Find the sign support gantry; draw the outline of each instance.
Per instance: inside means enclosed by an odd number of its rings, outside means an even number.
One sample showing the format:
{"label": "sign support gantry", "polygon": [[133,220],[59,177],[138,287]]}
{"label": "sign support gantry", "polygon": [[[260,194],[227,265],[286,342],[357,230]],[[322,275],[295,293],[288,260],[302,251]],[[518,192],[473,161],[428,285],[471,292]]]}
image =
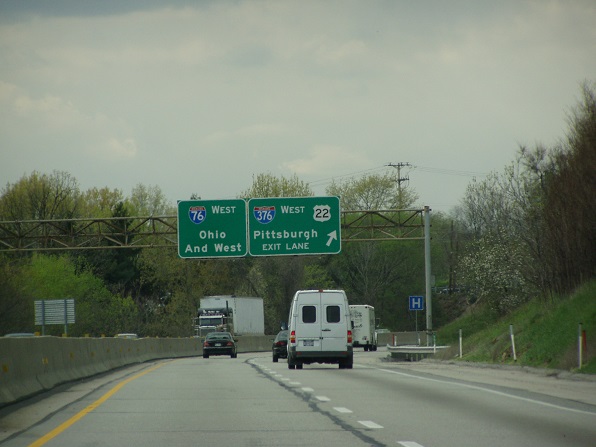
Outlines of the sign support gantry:
{"label": "sign support gantry", "polygon": [[[101,250],[116,249],[159,248],[176,248],[178,243],[178,215],[164,215],[162,216],[151,216],[33,220],[0,221],[0,253],[19,253],[35,251]],[[424,208],[410,210],[379,210],[341,211],[341,243],[370,241],[417,240],[424,240]]]}

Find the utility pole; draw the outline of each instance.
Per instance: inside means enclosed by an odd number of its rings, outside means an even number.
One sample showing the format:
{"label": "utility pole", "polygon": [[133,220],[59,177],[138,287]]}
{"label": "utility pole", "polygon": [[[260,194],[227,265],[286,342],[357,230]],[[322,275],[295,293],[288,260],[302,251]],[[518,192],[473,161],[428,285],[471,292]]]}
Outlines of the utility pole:
{"label": "utility pole", "polygon": [[403,204],[402,187],[402,183],[409,181],[409,177],[401,177],[401,169],[405,167],[411,167],[410,163],[406,162],[398,162],[397,164],[389,163],[387,166],[393,167],[397,169],[397,177],[396,181],[398,186],[398,205],[400,208],[404,206]]}

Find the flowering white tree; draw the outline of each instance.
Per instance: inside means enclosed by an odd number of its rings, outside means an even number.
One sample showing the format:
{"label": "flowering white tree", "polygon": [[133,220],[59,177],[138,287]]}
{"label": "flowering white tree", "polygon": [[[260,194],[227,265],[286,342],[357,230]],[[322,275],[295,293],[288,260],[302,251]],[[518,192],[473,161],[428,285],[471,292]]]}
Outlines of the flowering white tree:
{"label": "flowering white tree", "polygon": [[525,249],[516,241],[511,239],[503,230],[499,232],[486,235],[471,244],[469,252],[461,258],[459,265],[459,274],[465,284],[469,286],[475,295],[477,301],[489,302],[492,308],[501,314],[505,314],[526,301],[532,288],[526,278],[526,273],[530,260]]}

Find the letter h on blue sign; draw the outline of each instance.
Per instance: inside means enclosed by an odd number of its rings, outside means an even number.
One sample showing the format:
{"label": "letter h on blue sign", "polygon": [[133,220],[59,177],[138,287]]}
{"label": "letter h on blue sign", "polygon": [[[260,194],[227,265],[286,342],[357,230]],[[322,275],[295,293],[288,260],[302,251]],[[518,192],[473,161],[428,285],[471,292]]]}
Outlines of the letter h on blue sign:
{"label": "letter h on blue sign", "polygon": [[424,310],[424,297],[422,296],[410,296],[409,299],[409,310],[412,311],[412,310],[416,311],[420,310]]}

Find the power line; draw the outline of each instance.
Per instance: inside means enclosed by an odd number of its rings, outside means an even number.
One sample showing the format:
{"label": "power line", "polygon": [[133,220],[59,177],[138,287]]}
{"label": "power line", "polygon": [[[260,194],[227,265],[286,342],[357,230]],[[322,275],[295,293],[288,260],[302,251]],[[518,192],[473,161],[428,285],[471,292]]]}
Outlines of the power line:
{"label": "power line", "polygon": [[438,174],[449,175],[461,176],[474,177],[483,177],[488,175],[488,173],[474,171],[458,170],[439,168],[428,167],[417,165],[412,166],[418,170],[422,172],[434,173]]}
{"label": "power line", "polygon": [[[420,172],[432,173],[435,174],[468,177],[486,177],[489,173],[483,172],[451,169],[430,167],[407,163],[401,163],[402,167],[410,167]],[[399,164],[388,163],[388,164],[367,169],[334,176],[308,182],[312,186],[321,186],[330,183],[335,180],[383,170],[389,167],[397,167]],[[403,181],[408,181],[410,178],[404,178]],[[402,174],[398,171],[398,177]]]}
{"label": "power line", "polygon": [[337,179],[347,177],[351,177],[360,174],[368,173],[374,171],[378,171],[386,166],[378,166],[373,168],[340,175],[335,176],[309,182],[310,186],[317,186],[328,183]]}

